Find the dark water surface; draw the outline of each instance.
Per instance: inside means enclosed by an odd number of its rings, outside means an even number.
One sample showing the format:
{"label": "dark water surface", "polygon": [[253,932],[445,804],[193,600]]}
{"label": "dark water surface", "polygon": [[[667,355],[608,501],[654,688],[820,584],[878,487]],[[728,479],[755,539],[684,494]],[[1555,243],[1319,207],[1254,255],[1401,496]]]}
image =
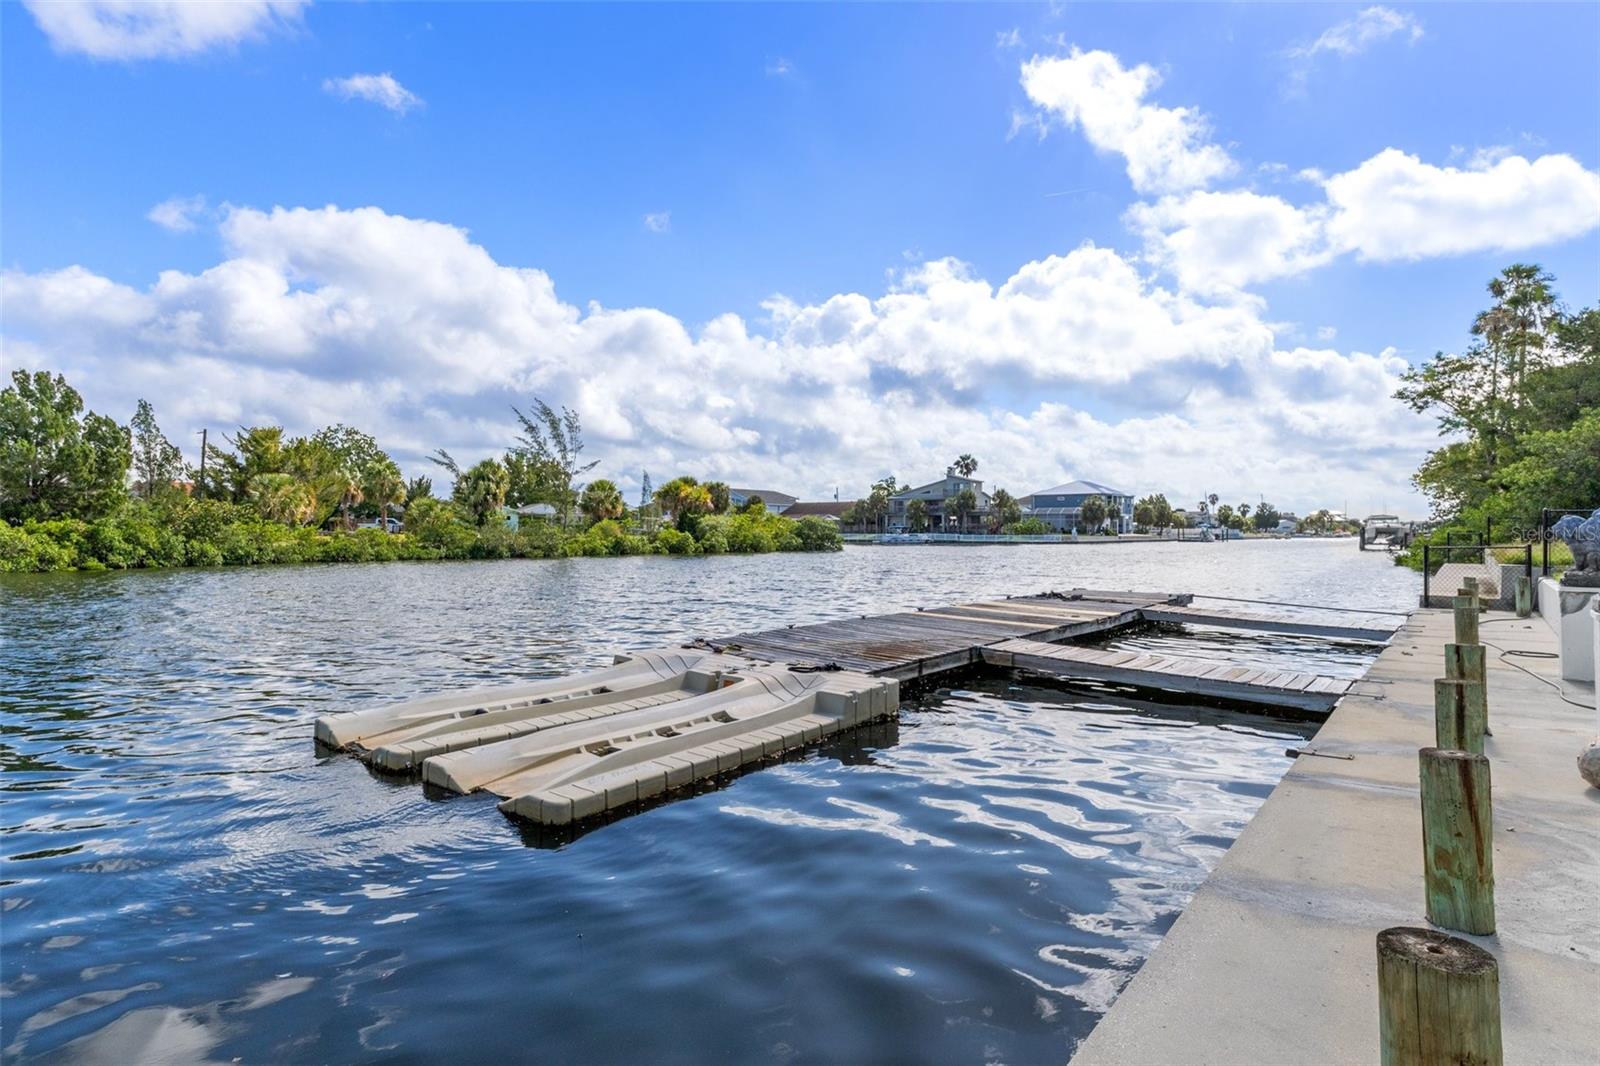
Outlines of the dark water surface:
{"label": "dark water surface", "polygon": [[[1416,598],[1415,577],[1346,540],[1124,546],[858,547],[838,555],[371,565],[0,578],[0,879],[0,1041],[6,1061],[482,1062],[1062,1063],[1131,976],[1289,764],[1282,751],[1309,727],[1270,717],[1173,705],[1133,707],[1103,693],[981,677],[907,701],[900,719],[701,794],[644,811],[554,848],[500,814],[491,797],[427,798],[417,784],[375,777],[349,757],[317,758],[309,724],[318,714],[445,689],[603,666],[614,651],[760,627],[1049,588],[1164,588],[1403,610]],[[1358,674],[1365,649],[1197,632],[1129,636],[1198,655],[1249,655]]]}

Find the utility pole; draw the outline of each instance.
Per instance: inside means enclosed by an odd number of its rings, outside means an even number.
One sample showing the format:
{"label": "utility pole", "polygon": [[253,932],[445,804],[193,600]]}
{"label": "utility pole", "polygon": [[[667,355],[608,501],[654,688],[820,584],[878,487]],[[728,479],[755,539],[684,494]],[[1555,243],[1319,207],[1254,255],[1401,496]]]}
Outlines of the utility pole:
{"label": "utility pole", "polygon": [[202,445],[198,478],[196,489],[198,496],[203,499],[205,491],[204,482],[206,459],[208,430],[203,428],[201,432]]}

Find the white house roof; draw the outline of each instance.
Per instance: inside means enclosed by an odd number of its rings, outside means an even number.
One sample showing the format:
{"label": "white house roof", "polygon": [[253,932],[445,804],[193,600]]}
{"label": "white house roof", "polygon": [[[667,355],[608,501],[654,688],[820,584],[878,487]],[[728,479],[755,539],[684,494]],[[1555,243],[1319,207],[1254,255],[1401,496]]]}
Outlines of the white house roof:
{"label": "white house roof", "polygon": [[890,498],[910,498],[921,494],[937,492],[937,498],[943,498],[943,489],[946,483],[953,481],[974,487],[976,491],[981,492],[982,480],[964,476],[952,472],[934,481],[920,486],[903,488]]}
{"label": "white house roof", "polygon": [[1093,495],[1125,497],[1132,494],[1100,483],[1083,480],[1077,480],[1032,493],[1031,497],[1071,495]]}

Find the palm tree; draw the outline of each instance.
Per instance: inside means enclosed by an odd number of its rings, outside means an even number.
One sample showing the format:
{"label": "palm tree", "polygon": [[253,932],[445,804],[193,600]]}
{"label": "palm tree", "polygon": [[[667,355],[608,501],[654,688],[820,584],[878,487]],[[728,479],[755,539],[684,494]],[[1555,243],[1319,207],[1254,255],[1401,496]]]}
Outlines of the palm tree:
{"label": "palm tree", "polygon": [[964,487],[945,501],[947,511],[954,511],[957,516],[957,532],[964,531],[967,515],[977,510],[978,502],[975,492],[969,487]]}
{"label": "palm tree", "polygon": [[407,501],[412,501],[432,497],[432,479],[424,475],[419,475],[408,480],[405,487]]}
{"label": "palm tree", "polygon": [[978,461],[969,453],[964,453],[958,457],[953,466],[956,472],[964,477],[971,477],[978,467]]}
{"label": "palm tree", "polygon": [[665,514],[670,514],[681,527],[685,519],[708,513],[712,505],[711,495],[706,486],[699,484],[695,478],[685,476],[672,479],[655,491],[655,499]]}
{"label": "palm tree", "polygon": [[711,499],[711,514],[723,514],[729,512],[731,501],[731,489],[725,482],[719,481],[706,483],[705,487]]}
{"label": "palm tree", "polygon": [[366,498],[379,506],[382,529],[388,531],[388,510],[390,506],[404,504],[408,497],[406,484],[397,468],[391,463],[381,464],[371,473],[366,490]]}
{"label": "palm tree", "polygon": [[509,486],[509,477],[504,466],[493,458],[481,461],[466,472],[458,484],[458,499],[472,512],[478,525],[482,525],[503,506]]}
{"label": "palm tree", "polygon": [[627,508],[620,490],[612,481],[605,479],[597,479],[586,486],[581,494],[579,506],[591,525],[604,520],[621,518]]}
{"label": "palm tree", "polygon": [[927,502],[922,499],[911,499],[906,506],[906,518],[911,531],[916,532],[926,532],[928,528],[928,509]]}
{"label": "palm tree", "polygon": [[268,520],[295,526],[310,520],[316,514],[316,497],[311,487],[288,474],[278,473],[257,474],[249,483],[248,491],[262,516]]}
{"label": "palm tree", "polygon": [[991,495],[990,527],[992,532],[999,532],[1007,526],[1021,520],[1022,512],[1020,503],[1005,489],[997,488]]}
{"label": "palm tree", "polygon": [[1097,532],[1105,523],[1108,513],[1108,506],[1106,500],[1098,495],[1091,495],[1083,501],[1080,510],[1080,520],[1089,532]]}
{"label": "palm tree", "polygon": [[336,485],[340,492],[339,508],[343,518],[343,526],[348,530],[353,528],[354,523],[350,512],[353,507],[360,504],[364,498],[363,487],[356,473],[346,468],[341,468],[337,473]]}

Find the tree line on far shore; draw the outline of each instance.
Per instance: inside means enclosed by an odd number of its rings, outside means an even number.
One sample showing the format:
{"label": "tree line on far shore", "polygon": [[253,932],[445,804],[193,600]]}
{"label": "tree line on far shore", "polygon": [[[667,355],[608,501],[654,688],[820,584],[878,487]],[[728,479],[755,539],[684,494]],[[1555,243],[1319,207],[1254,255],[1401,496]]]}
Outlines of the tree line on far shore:
{"label": "tree line on far shore", "polygon": [[[837,550],[843,544],[832,524],[820,519],[787,520],[756,502],[736,512],[729,506],[727,486],[676,477],[629,509],[615,483],[599,478],[579,487],[577,479],[597,464],[584,459],[579,415],[536,400],[531,415],[514,409],[523,431],[501,459],[487,459],[463,470],[441,449],[433,459],[456,477],[448,500],[436,497],[430,477],[406,478],[372,436],[340,423],[307,436],[291,436],[277,426],[247,427],[206,447],[202,467],[193,470],[159,427],[150,403],[140,400],[129,426],[84,408],[81,396],[57,373],[16,371],[0,396],[0,571],[439,559]],[[404,509],[404,533],[388,533],[390,512]],[[547,504],[538,516],[515,513],[529,504]]]}

